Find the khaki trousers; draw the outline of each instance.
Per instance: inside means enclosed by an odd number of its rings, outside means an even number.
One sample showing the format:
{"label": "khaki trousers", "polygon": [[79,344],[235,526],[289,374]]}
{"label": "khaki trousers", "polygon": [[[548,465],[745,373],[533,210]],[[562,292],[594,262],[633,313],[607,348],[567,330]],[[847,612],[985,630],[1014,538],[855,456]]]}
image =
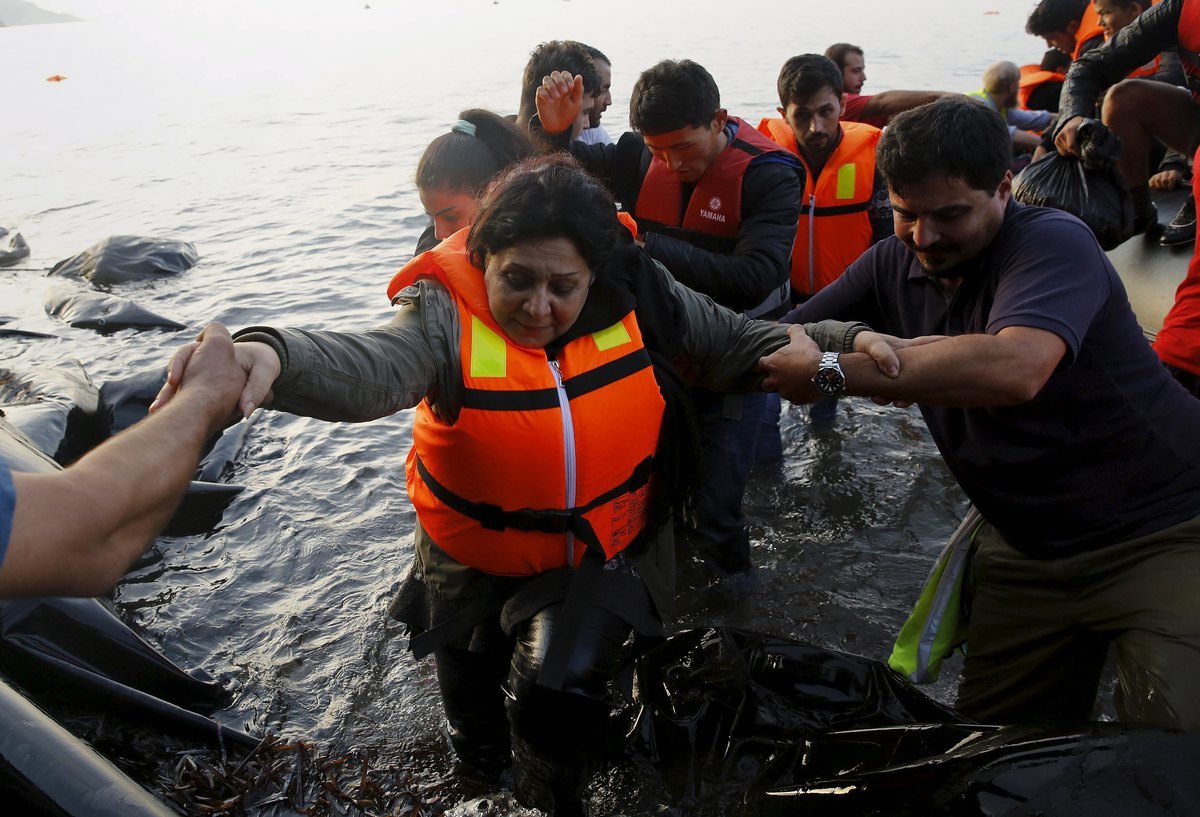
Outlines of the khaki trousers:
{"label": "khaki trousers", "polygon": [[966,716],[988,723],[1075,722],[1091,719],[1107,648],[1114,646],[1119,681],[1114,703],[1121,721],[1200,731],[1200,521],[1200,517],[1165,530],[1090,552],[1054,559],[1034,559],[1012,548],[989,524],[981,530],[967,585],[969,620],[967,654],[956,707]]}

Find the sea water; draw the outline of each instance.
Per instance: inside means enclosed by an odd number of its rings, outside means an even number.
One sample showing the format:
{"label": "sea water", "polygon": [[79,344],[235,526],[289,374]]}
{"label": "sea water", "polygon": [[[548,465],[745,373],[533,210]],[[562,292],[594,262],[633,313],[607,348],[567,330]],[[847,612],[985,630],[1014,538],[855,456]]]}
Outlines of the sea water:
{"label": "sea water", "polygon": [[[0,316],[57,334],[57,340],[0,340],[0,365],[19,371],[78,358],[97,384],[164,363],[171,352],[214,318],[235,328],[256,324],[355,330],[389,319],[385,284],[411,253],[426,220],[411,180],[420,151],[469,107],[515,112],[522,67],[531,47],[546,39],[575,38],[601,48],[613,61],[613,100],[603,124],[616,136],[627,126],[628,93],[638,72],[662,58],[691,58],[713,73],[729,111],[751,121],[776,112],[776,72],[787,57],[848,40],[866,49],[867,93],[896,87],[973,91],[991,61],[1038,62],[1045,45],[1023,32],[1031,0],[721,3],[698,0],[448,0],[439,4],[389,0],[226,0],[105,3],[86,0],[44,0],[44,7],[86,18],[78,23],[0,28],[0,225],[24,233],[33,254],[15,270],[0,269]],[[403,461],[410,443],[410,412],[364,425],[334,424],[263,412],[230,479],[246,487],[209,535],[159,539],[155,558],[131,574],[114,593],[120,613],[175,662],[220,675],[235,696],[218,718],[234,726],[316,740],[332,750],[370,744],[433,780],[452,773],[431,662],[414,662],[384,609],[409,561],[414,514],[404,492]],[[756,567],[747,577],[719,582],[695,565],[683,567],[678,627],[721,624],[780,634],[883,659],[932,561],[966,505],[917,414],[847,398],[834,431],[813,433],[801,408],[784,412],[784,463],[757,472],[747,498]],[[186,274],[119,288],[119,293],[189,326],[186,331],[122,331],[106,337],[56,324],[42,312],[46,267],[116,233],[192,240],[203,260]],[[934,693],[952,697],[953,669]]]}

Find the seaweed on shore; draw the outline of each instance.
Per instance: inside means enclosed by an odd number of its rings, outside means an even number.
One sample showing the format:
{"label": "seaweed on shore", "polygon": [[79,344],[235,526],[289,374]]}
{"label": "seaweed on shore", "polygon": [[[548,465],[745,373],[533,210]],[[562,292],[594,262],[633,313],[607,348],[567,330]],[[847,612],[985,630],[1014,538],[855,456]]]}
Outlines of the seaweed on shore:
{"label": "seaweed on shore", "polygon": [[175,741],[118,725],[113,727],[100,718],[83,735],[99,752],[165,802],[187,815],[226,815],[230,817],[283,817],[294,815],[313,817],[438,817],[462,798],[445,780],[428,774],[428,766],[410,757],[401,765],[381,759],[379,747],[353,748],[343,752],[329,752],[312,742],[267,734],[249,754],[239,749],[183,747]]}

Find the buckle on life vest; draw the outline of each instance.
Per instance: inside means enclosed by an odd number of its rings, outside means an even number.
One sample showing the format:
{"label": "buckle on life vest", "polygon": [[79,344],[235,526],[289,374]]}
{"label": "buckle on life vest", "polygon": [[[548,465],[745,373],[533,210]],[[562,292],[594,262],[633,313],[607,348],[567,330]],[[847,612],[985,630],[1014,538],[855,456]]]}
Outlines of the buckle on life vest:
{"label": "buckle on life vest", "polygon": [[565,533],[571,526],[573,511],[561,509],[535,509],[525,508],[515,511],[513,515],[515,519],[511,526],[523,530],[547,533]]}
{"label": "buckle on life vest", "polygon": [[476,503],[474,516],[485,529],[502,531],[508,528],[531,532],[554,533],[564,533],[570,529],[574,511],[567,509],[543,509],[525,508],[513,511],[508,511],[497,505],[486,503]]}

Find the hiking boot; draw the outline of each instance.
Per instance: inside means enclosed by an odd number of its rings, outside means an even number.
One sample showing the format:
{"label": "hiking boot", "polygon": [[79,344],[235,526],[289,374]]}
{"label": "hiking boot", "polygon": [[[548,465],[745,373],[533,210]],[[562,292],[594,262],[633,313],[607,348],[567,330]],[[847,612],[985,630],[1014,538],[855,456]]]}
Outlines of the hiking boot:
{"label": "hiking boot", "polygon": [[1165,246],[1171,246],[1191,243],[1195,240],[1196,224],[1196,207],[1194,197],[1189,196],[1165,230],[1160,238],[1160,243]]}

